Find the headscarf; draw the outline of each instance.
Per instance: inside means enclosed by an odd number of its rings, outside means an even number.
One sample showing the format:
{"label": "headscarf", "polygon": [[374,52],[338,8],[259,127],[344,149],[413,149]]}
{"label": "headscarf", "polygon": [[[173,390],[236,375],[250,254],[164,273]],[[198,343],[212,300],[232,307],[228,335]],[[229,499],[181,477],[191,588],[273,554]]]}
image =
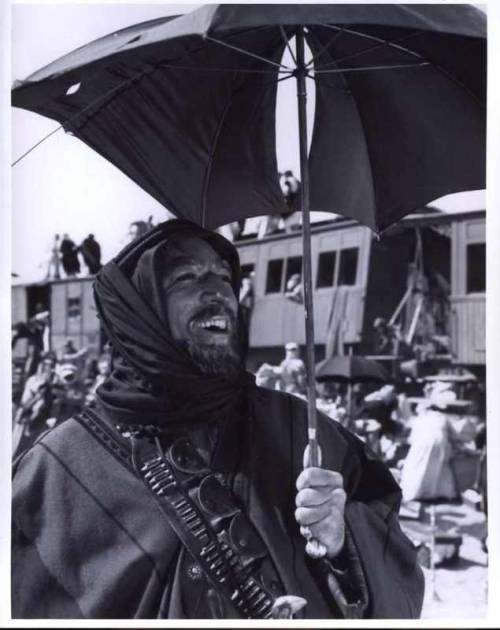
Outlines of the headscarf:
{"label": "headscarf", "polygon": [[[111,261],[102,268],[95,280],[94,293],[98,315],[113,347],[113,371],[97,391],[97,401],[114,424],[154,428],[162,432],[175,432],[226,419],[239,412],[245,400],[246,389],[254,379],[243,368],[233,376],[205,375],[193,362],[186,348],[171,336],[165,311],[162,284],[170,238],[180,236],[204,239],[231,267],[233,292],[238,296],[240,280],[240,267],[238,254],[233,245],[219,234],[203,229],[188,221],[175,219],[160,224],[127,246]],[[246,332],[238,315],[238,329],[243,336],[242,345],[246,353]]]}

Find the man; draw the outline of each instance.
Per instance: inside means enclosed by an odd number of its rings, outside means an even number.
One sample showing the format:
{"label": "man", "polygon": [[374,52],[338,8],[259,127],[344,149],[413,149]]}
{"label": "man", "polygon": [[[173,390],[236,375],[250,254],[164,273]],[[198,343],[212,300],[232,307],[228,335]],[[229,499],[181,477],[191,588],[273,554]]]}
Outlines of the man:
{"label": "man", "polygon": [[[97,309],[113,348],[113,372],[97,392],[96,407],[66,421],[40,440],[16,465],[13,495],[12,615],[17,618],[266,618],[290,612],[306,618],[365,617],[418,617],[422,600],[422,578],[411,543],[402,535],[397,518],[400,491],[385,467],[365,452],[361,442],[320,416],[319,437],[323,453],[323,468],[302,467],[307,434],[305,404],[296,397],[259,388],[245,371],[246,335],[238,310],[239,262],[235,248],[224,238],[181,220],[163,223],[126,248],[100,271],[95,284]],[[312,549],[325,551],[322,558],[309,557],[304,550],[306,539]]]}
{"label": "man", "polygon": [[94,275],[98,273],[102,266],[101,263],[101,249],[99,244],[95,239],[93,234],[89,234],[82,242],[80,246],[80,251],[85,263],[88,268],[89,274]]}
{"label": "man", "polygon": [[306,387],[306,378],[305,365],[303,361],[299,356],[299,345],[295,342],[288,342],[285,346],[285,357],[276,370],[280,377],[281,389],[282,391],[293,394],[304,395]]}
{"label": "man", "polygon": [[64,234],[60,246],[61,262],[66,275],[68,278],[77,276],[80,271],[80,263],[78,257],[78,248],[68,234]]}
{"label": "man", "polygon": [[251,317],[254,305],[255,298],[254,291],[254,272],[252,271],[249,275],[241,277],[241,285],[239,293],[239,301],[242,318],[242,322],[248,331],[250,331],[250,327]]}
{"label": "man", "polygon": [[54,238],[54,242],[50,252],[50,256],[48,262],[46,277],[45,280],[53,279],[57,280],[60,279],[60,245],[59,240],[60,238],[58,234],[55,234]]}

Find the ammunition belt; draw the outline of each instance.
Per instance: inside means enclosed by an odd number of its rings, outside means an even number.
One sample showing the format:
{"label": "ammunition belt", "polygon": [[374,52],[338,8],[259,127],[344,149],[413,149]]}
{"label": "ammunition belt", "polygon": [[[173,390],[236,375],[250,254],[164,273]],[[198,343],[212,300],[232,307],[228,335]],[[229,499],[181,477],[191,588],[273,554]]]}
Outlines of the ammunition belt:
{"label": "ammunition belt", "polygon": [[242,617],[252,619],[266,619],[271,617],[271,610],[275,599],[253,574],[249,572],[229,538],[227,528],[222,528],[216,533],[196,500],[189,495],[199,494],[186,492],[177,480],[173,468],[165,457],[156,456],[144,462],[140,470],[146,483],[150,489],[160,500],[160,504],[169,517],[169,522],[181,540],[219,592],[226,596]]}
{"label": "ammunition belt", "polygon": [[[93,435],[112,454],[134,474],[139,474],[166,516],[170,525],[182,543],[202,569],[218,593],[222,595],[244,619],[269,619],[276,595],[271,593],[263,584],[256,570],[258,564],[269,554],[258,534],[244,513],[237,507],[231,494],[217,479],[186,437],[179,438],[164,452],[158,448],[158,452],[147,458],[135,469],[131,464],[130,454],[118,441],[112,430],[104,423],[94,411],[87,408],[74,418]],[[247,550],[245,538],[250,541]]]}

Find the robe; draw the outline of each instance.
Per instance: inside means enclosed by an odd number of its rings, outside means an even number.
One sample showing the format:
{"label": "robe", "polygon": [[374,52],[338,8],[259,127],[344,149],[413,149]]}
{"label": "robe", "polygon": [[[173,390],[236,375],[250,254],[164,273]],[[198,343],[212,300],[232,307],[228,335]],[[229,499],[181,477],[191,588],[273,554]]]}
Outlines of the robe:
{"label": "robe", "polygon": [[[12,574],[12,618],[65,618],[109,619],[184,618],[188,616],[179,595],[181,546],[166,517],[140,478],[127,469],[75,419],[70,419],[46,434],[16,463],[13,483]],[[220,449],[229,460],[223,465],[236,467],[234,483],[246,513],[264,540],[286,593],[305,597],[308,603],[302,612],[303,618],[333,618],[332,603],[318,584],[294,517],[296,489],[295,481],[302,469],[303,452],[307,439],[307,406],[297,397],[255,386],[250,393],[251,412],[237,435],[228,424]],[[317,423],[324,467],[342,473],[347,497],[345,523],[360,559],[370,598],[364,615],[369,618],[418,618],[423,600],[423,579],[414,547],[400,529],[398,518],[400,491],[389,471],[360,441],[320,413]]]}

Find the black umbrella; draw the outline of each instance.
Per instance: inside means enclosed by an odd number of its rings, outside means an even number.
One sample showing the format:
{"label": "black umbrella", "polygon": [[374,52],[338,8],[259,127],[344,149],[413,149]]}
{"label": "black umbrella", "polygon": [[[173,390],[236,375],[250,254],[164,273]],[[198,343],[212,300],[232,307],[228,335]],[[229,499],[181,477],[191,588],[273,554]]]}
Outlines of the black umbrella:
{"label": "black umbrella", "polygon": [[316,380],[320,382],[329,381],[336,381],[350,383],[372,381],[385,382],[388,380],[388,376],[384,368],[378,362],[359,356],[352,355],[346,356],[338,355],[327,358],[316,365]]}
{"label": "black umbrella", "polygon": [[[207,5],[185,16],[155,20],[119,31],[70,53],[17,84],[12,95],[13,104],[61,121],[63,127],[100,153],[175,214],[211,228],[248,217],[287,211],[278,182],[275,149],[276,84],[283,79],[296,78],[298,93],[304,249],[304,299],[306,327],[311,463],[317,462],[313,317],[309,209],[338,212],[379,230],[432,199],[456,191],[485,187],[485,15],[468,5],[282,5]],[[309,163],[307,155],[306,78],[314,79],[316,86],[316,109]],[[293,67],[286,67],[281,60],[287,47],[294,61]],[[311,62],[305,63],[305,41],[314,55]],[[290,39],[295,38],[295,51],[291,49]]]}
{"label": "black umbrella", "polygon": [[320,382],[334,381],[347,383],[348,387],[347,396],[347,406],[348,416],[351,417],[352,407],[352,384],[358,382],[369,382],[374,381],[383,382],[387,382],[388,376],[384,368],[375,361],[359,356],[349,355],[347,356],[338,355],[327,358],[316,365],[316,380]]}

